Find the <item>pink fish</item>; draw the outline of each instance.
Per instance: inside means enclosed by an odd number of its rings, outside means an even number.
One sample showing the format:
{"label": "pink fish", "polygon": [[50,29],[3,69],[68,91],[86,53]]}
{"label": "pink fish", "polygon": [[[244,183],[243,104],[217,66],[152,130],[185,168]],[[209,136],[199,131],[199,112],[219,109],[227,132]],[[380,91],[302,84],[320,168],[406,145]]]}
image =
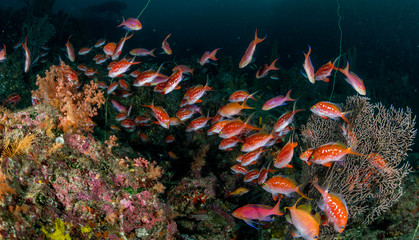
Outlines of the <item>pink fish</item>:
{"label": "pink fish", "polygon": [[345,80],[361,95],[366,95],[366,90],[362,79],[354,73],[349,71],[349,63],[347,60],[347,64],[345,68],[340,70],[346,77],[346,79]]}
{"label": "pink fish", "polygon": [[29,71],[31,63],[31,54],[28,48],[27,43],[27,36],[24,43],[22,43],[22,46],[25,52],[25,64],[24,71],[25,73]]}
{"label": "pink fish", "polygon": [[266,36],[262,39],[258,38],[257,35],[257,28],[255,32],[255,37],[253,41],[250,43],[248,47],[239,64],[239,68],[243,68],[247,66],[252,60],[256,45],[261,42],[266,38]]}
{"label": "pink fish", "polygon": [[85,47],[84,47],[80,49],[78,53],[80,55],[85,55],[89,53],[92,49],[92,46],[91,48]]}
{"label": "pink fish", "polygon": [[198,62],[199,62],[201,66],[202,66],[207,63],[208,63],[210,59],[214,61],[217,61],[217,57],[216,59],[215,54],[218,53],[216,52],[222,48],[218,48],[212,51],[213,52],[206,51],[201,58],[200,58]]}
{"label": "pink fish", "polygon": [[274,70],[279,70],[279,68],[277,68],[276,69],[275,64],[278,59],[275,59],[269,66],[266,64],[265,64],[259,68],[256,74],[256,78],[259,79],[265,77],[267,75],[269,71]]}
{"label": "pink fish", "polygon": [[315,82],[315,74],[314,69],[310,56],[311,51],[311,47],[309,45],[309,50],[307,54],[304,53],[305,57],[305,61],[303,65],[305,71],[305,75],[313,85]]}
{"label": "pink fish", "polygon": [[202,116],[191,121],[189,125],[187,127],[185,131],[188,132],[195,132],[205,127],[207,123],[207,122],[212,118],[207,115],[206,117],[204,116]]}
{"label": "pink fish", "polygon": [[280,216],[284,214],[280,210],[279,206],[280,204],[280,199],[275,206],[271,207],[266,205],[256,204],[248,204],[237,209],[232,213],[233,216],[237,218],[245,221],[248,225],[253,227],[255,228],[253,220],[265,221],[269,222],[274,220],[270,216],[275,215]]}
{"label": "pink fish", "polygon": [[328,78],[331,74],[332,70],[336,70],[340,69],[335,67],[336,62],[339,58],[338,56],[333,62],[333,63],[330,61],[319,68],[316,72],[314,77],[316,81],[320,81],[329,82],[329,80]]}
{"label": "pink fish", "polygon": [[287,101],[295,101],[295,99],[293,99],[290,97],[290,93],[292,90],[293,89],[289,90],[285,97],[281,95],[273,98],[264,103],[263,107],[262,105],[262,110],[268,110],[272,109],[276,107],[285,105]]}
{"label": "pink fish", "polygon": [[96,49],[97,48],[102,46],[106,43],[106,39],[105,38],[101,38],[103,39],[99,39],[95,44]]}
{"label": "pink fish", "polygon": [[126,21],[123,16],[122,19],[122,23],[116,27],[121,27],[122,25],[124,29],[128,31],[135,31],[140,30],[142,29],[142,25],[138,19],[136,18],[128,18]]}

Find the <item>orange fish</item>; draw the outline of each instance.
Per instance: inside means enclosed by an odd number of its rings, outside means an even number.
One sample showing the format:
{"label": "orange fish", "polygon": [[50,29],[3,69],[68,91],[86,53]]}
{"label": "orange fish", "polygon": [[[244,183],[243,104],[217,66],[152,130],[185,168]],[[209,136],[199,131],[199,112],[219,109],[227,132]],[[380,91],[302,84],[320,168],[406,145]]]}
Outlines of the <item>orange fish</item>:
{"label": "orange fish", "polygon": [[315,164],[321,164],[327,167],[330,167],[334,161],[341,161],[347,154],[351,154],[361,156],[363,155],[353,150],[357,142],[348,148],[344,145],[340,143],[334,142],[331,143],[328,143],[321,146],[313,150],[313,152],[310,157],[308,161]]}
{"label": "orange fish", "polygon": [[4,43],[3,49],[0,51],[0,62],[4,62],[2,61],[6,60],[7,56],[6,58],[6,47]]}
{"label": "orange fish", "polygon": [[275,206],[271,207],[266,205],[256,204],[248,204],[237,209],[232,213],[233,216],[239,219],[243,220],[250,226],[255,228],[253,220],[265,221],[270,222],[274,220],[270,216],[275,215],[279,216],[283,215],[279,208],[280,203],[280,199]]}
{"label": "orange fish", "polygon": [[295,110],[296,102],[294,102],[293,111],[288,111],[279,117],[273,128],[276,133],[279,133],[285,130],[286,130],[287,126],[293,122],[294,116],[297,113],[304,110],[305,109],[301,109]]}
{"label": "orange fish", "polygon": [[212,135],[220,133],[223,127],[232,120],[228,119],[229,120],[224,120],[214,123],[210,128],[207,133],[207,135]]}
{"label": "orange fish", "polygon": [[195,86],[188,89],[190,91],[185,92],[183,99],[185,99],[184,105],[189,105],[202,102],[203,101],[199,99],[207,92],[205,91],[212,91],[212,88],[208,86],[208,84],[207,82],[205,86],[201,85]]}
{"label": "orange fish", "polygon": [[298,232],[292,237],[302,237],[305,239],[311,239],[313,240],[318,239],[319,234],[320,222],[321,219],[318,213],[314,215],[311,214],[311,205],[302,205],[295,207],[301,198],[291,207],[286,207],[285,210],[288,209],[291,214],[286,216],[287,221],[294,225]]}
{"label": "orange fish", "polygon": [[233,165],[230,169],[233,171],[233,172],[237,174],[241,174],[245,175],[249,170],[245,167],[238,164]]}
{"label": "orange fish", "polygon": [[376,153],[371,153],[367,155],[367,158],[372,165],[378,169],[387,173],[391,174],[393,169],[392,167],[388,166],[388,164],[387,162],[380,154]]}
{"label": "orange fish", "polygon": [[207,115],[206,117],[204,116],[202,116],[191,121],[187,127],[185,131],[188,132],[194,132],[199,130],[200,129],[205,127],[207,123],[207,122],[212,118]]}
{"label": "orange fish", "polygon": [[333,193],[329,193],[327,189],[326,190],[320,187],[317,183],[312,181],[311,183],[315,186],[316,189],[320,192],[322,196],[322,200],[318,203],[321,210],[325,213],[328,218],[328,222],[337,232],[342,233],[347,223],[349,217],[347,205],[345,200],[343,197]]}
{"label": "orange fish", "polygon": [[291,140],[288,141],[288,142],[281,150],[277,155],[274,161],[274,166],[279,169],[282,168],[286,167],[288,168],[292,168],[292,166],[288,163],[290,163],[293,157],[294,153],[294,148],[299,144],[296,142],[291,142]]}
{"label": "orange fish", "polygon": [[172,53],[172,49],[171,49],[169,44],[168,44],[167,40],[171,35],[170,33],[164,40],[162,43],[162,48],[167,55],[171,55]]}
{"label": "orange fish", "polygon": [[154,106],[154,105],[153,101],[151,105],[140,105],[144,107],[149,107],[152,111],[153,112],[152,115],[157,119],[158,123],[159,124],[164,128],[169,129],[170,125],[170,118],[166,111],[161,107],[159,106]]}
{"label": "orange fish", "polygon": [[347,60],[347,64],[345,68],[340,70],[346,77],[345,81],[346,80],[360,95],[366,95],[366,89],[364,85],[363,81],[358,75],[354,73],[349,71],[349,63]]}
{"label": "orange fish", "polygon": [[336,119],[340,117],[348,124],[349,124],[349,122],[345,115],[350,113],[354,111],[342,112],[340,108],[340,107],[333,103],[324,101],[325,102],[319,102],[314,105],[310,109],[313,113],[325,119],[329,118]]}
{"label": "orange fish", "polygon": [[176,156],[176,154],[171,151],[169,151],[168,154],[171,159],[177,159],[180,158]]}
{"label": "orange fish", "polygon": [[239,68],[243,68],[247,66],[252,60],[256,45],[261,42],[266,38],[266,36],[262,39],[258,38],[257,35],[257,28],[255,32],[255,37],[253,41],[250,43],[248,47],[239,64]]}
{"label": "orange fish", "polygon": [[232,136],[234,137],[227,138],[222,140],[219,145],[219,149],[222,150],[228,151],[232,151],[232,150],[240,141],[240,139],[236,136]]}
{"label": "orange fish", "polygon": [[218,113],[222,116],[225,117],[229,118],[235,115],[239,114],[242,109],[255,109],[251,107],[247,105],[246,106],[247,97],[242,104],[235,102],[229,103],[221,107]]}
{"label": "orange fish", "polygon": [[[22,46],[25,52],[25,62],[24,71],[25,73],[29,71],[31,63],[31,54],[28,48],[27,43],[27,36],[24,43],[22,43]],[[74,51],[73,49],[73,53],[74,55]]]}
{"label": "orange fish", "polygon": [[152,82],[154,80],[160,75],[160,71],[163,64],[162,65],[161,64],[156,72],[151,69],[143,72],[139,74],[133,84],[133,86],[138,87],[143,86],[147,84]]}
{"label": "orange fish", "polygon": [[264,147],[271,139],[275,138],[274,133],[273,131],[271,134],[260,132],[258,133],[256,133],[246,138],[241,148],[241,151],[246,152],[250,152],[262,147]]}
{"label": "orange fish", "polygon": [[295,181],[287,177],[279,175],[276,175],[267,180],[262,186],[263,189],[272,194],[273,200],[274,198],[275,201],[279,194],[283,194],[289,197],[291,193],[297,192],[299,194],[303,197],[309,199],[309,198],[300,191],[300,187],[303,185],[297,186],[295,182]]}
{"label": "orange fish", "polygon": [[257,181],[258,178],[260,174],[260,170],[258,169],[253,169],[251,170],[245,174],[243,181],[246,182],[252,182]]}
{"label": "orange fish", "polygon": [[75,60],[75,53],[72,43],[69,41],[72,36],[73,35],[70,35],[66,44],[67,57],[68,57],[71,62],[74,62]]}
{"label": "orange fish", "polygon": [[250,191],[246,188],[242,187],[240,187],[229,193],[228,193],[226,197],[235,196],[241,196],[247,193],[248,192]]}
{"label": "orange fish", "polygon": [[311,51],[311,47],[309,45],[309,50],[307,54],[304,53],[305,57],[305,61],[303,65],[303,67],[305,71],[305,75],[303,74],[304,76],[308,78],[311,83],[314,84],[315,82],[315,74],[313,65],[311,61],[310,55]]}
{"label": "orange fish", "polygon": [[239,159],[242,166],[246,166],[256,164],[258,159],[262,153],[266,151],[261,148],[258,149],[240,156],[236,159],[237,162]]}
{"label": "orange fish", "polygon": [[249,124],[252,115],[244,122],[239,119],[234,120],[226,124],[221,131],[219,135],[219,137],[224,138],[229,138],[233,136],[239,135],[241,133],[246,129],[256,130],[260,130],[260,128],[255,127]]}

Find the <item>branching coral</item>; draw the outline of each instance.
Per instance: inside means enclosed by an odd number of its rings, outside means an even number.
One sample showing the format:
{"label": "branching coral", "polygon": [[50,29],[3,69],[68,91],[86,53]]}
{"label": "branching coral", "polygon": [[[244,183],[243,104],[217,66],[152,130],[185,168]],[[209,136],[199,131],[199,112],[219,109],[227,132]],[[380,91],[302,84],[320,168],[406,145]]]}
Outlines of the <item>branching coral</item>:
{"label": "branching coral", "polygon": [[[410,173],[411,168],[405,159],[416,134],[415,123],[415,118],[409,108],[405,110],[398,110],[393,107],[387,109],[380,103],[374,104],[368,103],[369,98],[356,96],[348,98],[343,111],[355,111],[349,116],[350,125],[340,125],[337,121],[329,119],[325,120],[315,115],[311,116],[307,123],[303,128],[302,135],[303,150],[319,147],[320,145],[335,141],[345,143],[348,147],[356,142],[356,150],[364,156],[357,156],[353,155],[347,156],[344,165],[340,167],[335,165],[330,169],[320,165],[308,166],[303,167],[303,175],[306,181],[318,178],[321,185],[329,186],[329,191],[342,194],[347,202],[352,222],[361,222],[369,224],[390,208],[399,199],[403,192],[402,183],[403,178]],[[318,194],[315,189],[311,189],[311,194]]]}

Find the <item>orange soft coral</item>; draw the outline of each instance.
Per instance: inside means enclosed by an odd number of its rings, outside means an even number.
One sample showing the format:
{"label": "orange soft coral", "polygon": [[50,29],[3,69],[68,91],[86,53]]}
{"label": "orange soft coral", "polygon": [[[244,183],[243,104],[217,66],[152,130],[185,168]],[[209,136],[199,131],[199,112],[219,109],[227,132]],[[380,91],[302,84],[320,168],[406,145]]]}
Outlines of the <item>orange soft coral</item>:
{"label": "orange soft coral", "polygon": [[37,82],[38,90],[32,92],[32,96],[39,99],[40,102],[51,105],[61,111],[63,115],[58,126],[65,132],[76,132],[82,130],[91,132],[93,124],[91,117],[97,115],[97,110],[105,101],[103,92],[99,91],[96,83],[92,81],[88,84],[84,85],[81,91],[78,88],[80,83],[72,78],[74,72],[68,65],[63,64],[60,66],[51,66],[50,70],[46,70],[44,78],[37,76]]}

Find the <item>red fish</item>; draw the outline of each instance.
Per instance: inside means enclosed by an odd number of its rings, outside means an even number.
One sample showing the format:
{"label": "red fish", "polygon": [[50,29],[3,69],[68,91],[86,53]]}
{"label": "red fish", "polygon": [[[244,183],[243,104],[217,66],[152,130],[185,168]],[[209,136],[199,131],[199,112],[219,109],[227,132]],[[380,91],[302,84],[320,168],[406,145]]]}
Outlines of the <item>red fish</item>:
{"label": "red fish", "polygon": [[18,103],[21,99],[20,95],[15,93],[10,95],[9,95],[3,104],[4,107],[6,104],[10,104],[12,103],[16,108],[17,101]]}
{"label": "red fish", "polygon": [[159,106],[154,106],[153,102],[151,105],[140,105],[144,107],[149,107],[152,111],[153,112],[152,115],[157,119],[158,123],[159,124],[164,128],[169,129],[170,125],[170,118],[166,111],[161,107]]}
{"label": "red fish", "polygon": [[311,164],[312,163],[308,161],[309,157],[310,157],[314,150],[314,148],[310,148],[308,149],[299,156],[299,158],[305,162],[310,166]]}
{"label": "red fish", "polygon": [[245,175],[249,170],[245,167],[238,164],[233,165],[230,169],[234,172],[234,173],[239,174]]}
{"label": "red fish", "polygon": [[22,43],[22,46],[25,52],[25,62],[24,71],[25,73],[29,71],[31,63],[31,54],[28,48],[27,43],[27,36],[24,43]]}
{"label": "red fish", "polygon": [[119,85],[118,82],[113,82],[108,86],[107,90],[107,94],[111,94],[116,90]]}
{"label": "red fish", "polygon": [[192,115],[198,112],[202,114],[200,108],[195,105],[188,105],[181,108],[177,111],[176,116],[181,122],[185,121],[191,117],[192,117]]}
{"label": "red fish", "polygon": [[248,225],[253,227],[255,228],[253,220],[265,221],[270,222],[274,220],[270,216],[275,215],[280,216],[284,214],[280,210],[279,206],[280,204],[280,199],[275,206],[271,207],[266,205],[256,204],[248,204],[239,208],[235,210],[232,214],[236,218],[244,220]]}
{"label": "red fish", "polygon": [[349,124],[349,122],[345,115],[350,113],[353,111],[343,112],[341,111],[340,107],[333,103],[329,102],[318,102],[318,103],[311,107],[310,110],[315,114],[325,119],[329,118],[336,119],[340,117],[348,124]]}
{"label": "red fish", "polygon": [[74,62],[75,60],[75,53],[72,43],[69,41],[72,36],[73,35],[70,35],[66,44],[67,57],[68,57],[71,62]]}
{"label": "red fish", "polygon": [[204,128],[208,122],[211,118],[212,117],[208,117],[208,114],[205,118],[205,116],[202,116],[191,121],[189,125],[187,127],[185,131],[187,132],[198,131],[200,129]]}
{"label": "red fish", "polygon": [[347,64],[345,68],[340,70],[346,77],[346,79],[345,80],[361,95],[366,95],[366,90],[363,81],[359,76],[354,73],[349,71],[349,63],[347,60]]}
{"label": "red fish", "polygon": [[134,62],[135,57],[130,61],[124,59],[114,64],[110,70],[109,71],[108,76],[112,78],[119,76],[119,75],[124,73],[130,69],[128,68],[132,65],[138,64],[141,62]]}
{"label": "red fish", "polygon": [[286,129],[290,123],[292,123],[293,120],[296,113],[304,110],[305,109],[301,109],[295,110],[296,102],[294,102],[293,111],[288,111],[279,117],[273,128],[275,132],[279,133]]}
{"label": "red fish", "polygon": [[142,25],[138,19],[136,18],[128,18],[126,21],[123,16],[122,19],[122,23],[116,27],[121,27],[122,25],[124,29],[128,31],[135,31],[140,30],[142,29]]}
{"label": "red fish", "polygon": [[262,110],[268,110],[272,109],[276,107],[285,105],[287,101],[295,101],[295,99],[293,99],[290,97],[290,93],[292,90],[292,89],[288,91],[285,97],[282,95],[280,95],[271,99],[264,103],[263,107],[262,105]]}
{"label": "red fish", "polygon": [[313,65],[311,61],[310,55],[311,51],[311,47],[309,45],[309,50],[307,54],[304,53],[305,57],[305,61],[303,65],[305,71],[305,75],[313,85],[315,82],[315,74]]}
{"label": "red fish", "polygon": [[332,142],[333,143],[328,143],[314,149],[308,161],[315,164],[321,164],[325,166],[330,167],[332,164],[332,162],[339,161],[343,159],[347,154],[351,154],[361,156],[363,155],[353,150],[356,145],[357,142],[355,143],[351,146],[347,148],[346,146],[340,143]]}
{"label": "red fish", "polygon": [[232,136],[234,137],[224,139],[220,142],[219,147],[220,150],[231,151],[240,141],[240,139],[236,136]]}
{"label": "red fish", "polygon": [[189,66],[183,65],[179,65],[175,66],[172,70],[172,71],[176,71],[180,69],[182,69],[184,74],[188,74],[188,73],[192,75],[193,75],[194,68],[191,69]]}
{"label": "red fish", "polygon": [[[262,153],[266,151],[261,148],[258,149],[251,152],[249,152],[241,156],[240,155],[241,164],[242,166],[246,166],[256,164],[258,159],[261,155]],[[237,162],[237,159],[236,160]]]}
{"label": "red fish", "polygon": [[292,166],[288,163],[290,163],[293,157],[294,153],[294,148],[299,144],[296,142],[291,142],[291,140],[288,141],[288,142],[281,150],[277,155],[274,161],[274,166],[279,169],[282,168],[286,167],[288,168],[292,168]]}
{"label": "red fish", "polygon": [[183,70],[181,69],[179,69],[172,74],[167,81],[167,82],[164,88],[164,94],[168,94],[169,93],[175,89],[176,89],[178,85],[183,79]]}
{"label": "red fish", "polygon": [[245,174],[244,179],[243,177],[243,182],[252,182],[257,181],[258,178],[260,174],[260,170],[258,169],[253,169],[251,170]]}
{"label": "red fish", "polygon": [[207,63],[208,63],[210,59],[214,61],[217,61],[217,57],[216,59],[215,54],[218,53],[216,52],[222,48],[218,48],[212,51],[213,52],[206,51],[203,55],[199,60],[198,63],[202,66]]}
{"label": "red fish", "polygon": [[303,185],[297,186],[295,182],[295,181],[287,177],[282,176],[280,175],[276,175],[267,180],[262,186],[263,189],[272,194],[272,195],[275,201],[279,194],[283,194],[289,197],[291,193],[297,192],[299,194],[303,197],[309,199],[309,198],[300,191],[300,187]]}
{"label": "red fish", "polygon": [[254,40],[250,43],[248,47],[239,64],[239,68],[243,68],[247,66],[252,60],[256,45],[264,40],[265,40],[266,36],[262,39],[258,38],[257,35],[257,28],[255,32],[255,36]]}
{"label": "red fish", "polygon": [[278,59],[275,59],[269,66],[266,64],[265,64],[257,70],[256,77],[258,79],[265,77],[268,73],[269,71],[274,70],[279,70],[279,68],[277,68],[276,69],[275,64]]}
{"label": "red fish", "polygon": [[112,60],[114,60],[118,59],[122,51],[122,49],[126,41],[126,40],[130,39],[133,35],[133,33],[129,36],[128,36],[121,38],[112,55]]}
{"label": "red fish", "polygon": [[[110,42],[106,44],[103,48],[103,52],[105,53],[106,57],[109,57],[113,55],[115,51],[116,47],[116,43],[112,42]],[[98,57],[97,57],[96,61],[100,58]]]}
{"label": "red fish", "polygon": [[169,44],[168,44],[167,40],[171,35],[170,33],[164,40],[162,43],[162,48],[167,55],[171,55],[172,53],[172,49],[171,49]]}
{"label": "red fish", "polygon": [[156,72],[155,72],[151,69],[143,72],[139,74],[133,84],[133,86],[138,87],[143,86],[154,81],[160,74],[159,72],[162,66],[161,64],[160,66]]}
{"label": "red fish", "polygon": [[6,56],[6,47],[4,43],[3,48],[0,52],[0,62],[1,62],[5,61],[7,57]]}
{"label": "red fish", "polygon": [[371,153],[367,155],[367,158],[372,165],[378,169],[385,172],[391,175],[394,169],[394,168],[389,166],[388,163],[380,154],[376,153]]}
{"label": "red fish", "polygon": [[165,142],[167,143],[171,143],[175,141],[175,137],[173,135],[169,135],[165,137]]}
{"label": "red fish", "polygon": [[185,99],[185,102],[180,106],[195,104],[203,101],[199,99],[207,92],[205,91],[212,91],[212,88],[207,85],[207,82],[205,86],[201,85],[195,86],[188,89],[190,91],[185,92],[183,99]]}
{"label": "red fish", "polygon": [[128,53],[134,56],[150,56],[155,57],[154,53],[155,49],[149,50],[141,48],[135,48],[137,49],[133,49]]}
{"label": "red fish", "polygon": [[224,126],[230,122],[231,121],[233,120],[227,119],[229,120],[225,120],[219,121],[213,124],[210,128],[207,133],[207,135],[212,135],[220,133]]}
{"label": "red fish", "polygon": [[318,213],[314,215],[311,214],[311,205],[301,205],[297,207],[296,206],[298,202],[301,198],[291,207],[286,207],[285,210],[288,209],[291,214],[286,216],[287,221],[294,225],[298,232],[298,233],[293,235],[293,237],[302,237],[305,239],[311,239],[313,240],[318,239],[319,234],[320,222],[320,217]]}
{"label": "red fish", "polygon": [[245,90],[239,90],[231,94],[229,98],[229,102],[242,102],[247,98],[252,99],[257,101],[257,99],[252,96],[257,93],[257,92],[250,94]]}
{"label": "red fish", "polygon": [[333,193],[329,193],[328,189],[324,189],[320,187],[317,183],[312,181],[312,183],[322,196],[322,200],[318,203],[321,210],[325,213],[328,218],[328,222],[337,232],[342,233],[346,226],[349,216],[348,212],[348,208],[345,200],[343,197]]}
{"label": "red fish", "polygon": [[339,70],[339,68],[335,67],[336,62],[339,58],[338,56],[333,62],[333,63],[330,61],[324,65],[319,68],[316,72],[314,77],[316,81],[320,81],[329,82],[329,80],[328,78],[331,74],[332,70]]}
{"label": "red fish", "polygon": [[96,49],[97,48],[102,46],[106,43],[106,39],[105,38],[101,38],[103,39],[99,39],[95,44]]}
{"label": "red fish", "polygon": [[256,133],[250,136],[245,139],[244,143],[241,148],[241,151],[246,152],[251,152],[257,149],[265,146],[271,139],[275,138],[273,134],[275,133],[273,132],[270,134],[259,132],[260,133]]}
{"label": "red fish", "polygon": [[80,55],[85,55],[89,53],[92,49],[92,46],[91,48],[85,47],[84,47],[80,49],[78,53]]}

